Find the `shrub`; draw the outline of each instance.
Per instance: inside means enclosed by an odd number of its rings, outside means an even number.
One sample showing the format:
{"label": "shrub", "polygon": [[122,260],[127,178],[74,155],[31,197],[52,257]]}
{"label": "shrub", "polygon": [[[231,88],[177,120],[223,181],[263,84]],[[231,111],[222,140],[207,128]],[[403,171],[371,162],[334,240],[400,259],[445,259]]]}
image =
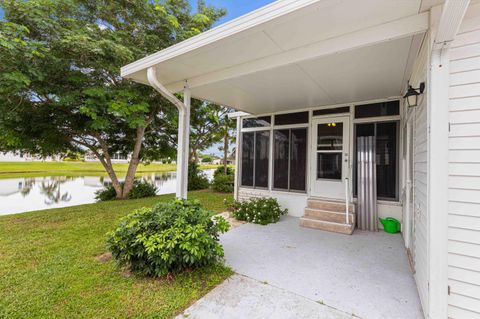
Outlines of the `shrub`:
{"label": "shrub", "polygon": [[214,177],[212,184],[212,189],[218,192],[229,193],[233,192],[234,190],[234,175],[216,174]]}
{"label": "shrub", "polygon": [[[157,191],[157,187],[152,183],[145,181],[138,181],[136,180],[128,196],[129,199],[135,199],[155,196]],[[116,194],[115,190],[111,184],[103,189],[99,190],[95,192],[95,199],[99,201],[107,201],[116,199]],[[123,188],[123,182],[122,185]]]}
{"label": "shrub", "polygon": [[207,177],[206,176],[199,168],[198,164],[194,163],[189,163],[188,170],[188,189],[189,191],[193,190],[197,190],[204,189],[208,188],[210,184]]}
{"label": "shrub", "polygon": [[118,227],[112,232],[108,234],[107,245],[113,256],[119,265],[127,266],[135,273],[148,276],[161,276],[188,268],[200,267],[217,261],[224,254],[223,249],[219,242],[219,234],[228,231],[229,223],[222,216],[217,216],[212,220],[210,212],[202,208],[198,201],[176,200],[164,203],[160,203],[152,208],[144,208],[134,211],[122,219]]}
{"label": "shrub", "polygon": [[270,223],[274,223],[279,222],[280,216],[288,213],[288,209],[282,210],[280,207],[276,199],[272,198],[253,198],[243,202],[234,201],[228,205],[230,210],[231,210],[234,217],[239,220],[244,221],[265,225]]}
{"label": "shrub", "polygon": [[149,197],[156,196],[157,188],[154,184],[146,181],[135,181],[132,189],[128,195],[129,199],[135,199]]}
{"label": "shrub", "polygon": [[95,199],[98,201],[106,201],[115,200],[116,198],[116,192],[113,186],[111,185],[109,185],[105,187],[105,188],[97,190],[95,193]]}
{"label": "shrub", "polygon": [[[225,173],[224,166],[220,166],[215,170],[213,175],[214,177],[218,175],[225,175]],[[227,166],[227,171],[226,175],[234,175],[234,171],[231,167]]]}

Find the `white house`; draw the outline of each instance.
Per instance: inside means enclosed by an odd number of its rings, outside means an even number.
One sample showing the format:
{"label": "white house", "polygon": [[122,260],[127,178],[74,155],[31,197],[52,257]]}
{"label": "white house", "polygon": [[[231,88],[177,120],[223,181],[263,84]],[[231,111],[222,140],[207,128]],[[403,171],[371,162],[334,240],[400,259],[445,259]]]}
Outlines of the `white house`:
{"label": "white house", "polygon": [[[112,163],[129,163],[129,162],[131,158],[131,154],[125,155],[119,152],[116,152],[112,154],[111,159]],[[84,156],[86,162],[99,162],[98,158],[96,156],[93,152],[89,151],[88,150],[85,154],[85,158]]]}
{"label": "white house", "polygon": [[61,161],[60,156],[49,156],[45,157],[33,156],[31,154],[25,153],[6,152],[4,153],[0,152],[0,162],[18,162],[39,161],[49,162],[56,161]]}
{"label": "white house", "polygon": [[[401,222],[404,241],[411,260],[425,318],[480,318],[480,1],[462,0],[282,0],[123,67],[122,76],[150,85],[176,105],[180,112],[177,197],[186,197],[186,162],[188,158],[190,96],[237,108],[237,158],[235,195],[239,200],[262,195],[274,197],[306,226],[351,234],[355,226],[355,212],[360,214],[358,194],[371,191],[373,205],[369,211],[377,211],[379,217],[393,216]],[[376,144],[374,151],[376,178],[359,184],[358,138],[371,135]],[[172,93],[184,91],[184,101],[179,101]],[[416,100],[410,104],[404,97],[408,91]],[[349,206],[350,216],[344,211]]]}

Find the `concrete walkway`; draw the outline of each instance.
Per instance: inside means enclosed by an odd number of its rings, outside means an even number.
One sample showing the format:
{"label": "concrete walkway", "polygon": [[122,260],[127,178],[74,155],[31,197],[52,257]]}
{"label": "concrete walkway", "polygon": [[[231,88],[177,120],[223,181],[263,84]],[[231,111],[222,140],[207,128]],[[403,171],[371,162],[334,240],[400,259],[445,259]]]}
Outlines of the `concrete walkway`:
{"label": "concrete walkway", "polygon": [[[278,223],[265,226],[250,224],[243,225],[224,234],[221,238],[227,264],[238,274],[215,289],[187,310],[190,318],[346,318],[350,315],[367,319],[388,318],[423,318],[417,291],[400,235],[392,235],[381,232],[375,233],[356,231],[351,236],[326,232],[298,227],[298,218],[285,217]],[[218,317],[213,314],[224,314]]]}
{"label": "concrete walkway", "polygon": [[349,319],[353,317],[331,308],[285,290],[239,275],[234,275],[186,310],[183,314],[176,317],[178,319],[187,318],[192,319],[263,319],[267,318],[284,319]]}

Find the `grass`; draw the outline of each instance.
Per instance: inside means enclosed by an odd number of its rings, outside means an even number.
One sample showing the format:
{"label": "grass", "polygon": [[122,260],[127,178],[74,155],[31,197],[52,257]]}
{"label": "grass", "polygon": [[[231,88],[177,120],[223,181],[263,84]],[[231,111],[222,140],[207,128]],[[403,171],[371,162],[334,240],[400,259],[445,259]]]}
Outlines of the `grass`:
{"label": "grass", "polygon": [[[0,217],[0,318],[169,318],[180,312],[232,274],[230,270],[222,265],[214,265],[175,276],[174,280],[141,278],[134,276],[127,277],[115,265],[113,261],[102,263],[94,258],[105,252],[105,234],[114,228],[119,219],[135,208],[150,206],[157,202],[171,199],[174,195],[163,195],[157,197],[135,200],[106,202],[33,212]],[[199,199],[205,207],[215,212],[224,211],[223,198],[230,196],[209,191],[196,191],[188,193],[190,198]]]}
{"label": "grass", "polygon": [[[85,175],[94,176],[102,176],[106,175],[105,169],[103,167],[99,162],[82,162],[0,162],[0,178],[30,177],[45,176],[81,176]],[[140,174],[150,172],[162,172],[173,171],[177,168],[175,164],[158,164],[152,163],[150,164],[140,164],[137,170],[137,174]],[[128,164],[113,164],[115,171],[121,176],[126,174],[128,168]],[[217,168],[219,165],[201,164],[200,169]]]}

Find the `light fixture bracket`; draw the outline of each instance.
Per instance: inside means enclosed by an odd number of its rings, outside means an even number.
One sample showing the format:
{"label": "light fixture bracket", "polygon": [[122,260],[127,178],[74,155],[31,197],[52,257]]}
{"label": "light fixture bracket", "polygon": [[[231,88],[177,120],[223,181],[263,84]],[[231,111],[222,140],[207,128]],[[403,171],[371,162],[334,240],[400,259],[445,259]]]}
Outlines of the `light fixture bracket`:
{"label": "light fixture bracket", "polygon": [[410,85],[408,85],[408,87],[407,91],[403,97],[406,100],[409,107],[413,107],[418,105],[418,96],[424,93],[425,87],[425,83],[421,81],[418,88],[414,88]]}

